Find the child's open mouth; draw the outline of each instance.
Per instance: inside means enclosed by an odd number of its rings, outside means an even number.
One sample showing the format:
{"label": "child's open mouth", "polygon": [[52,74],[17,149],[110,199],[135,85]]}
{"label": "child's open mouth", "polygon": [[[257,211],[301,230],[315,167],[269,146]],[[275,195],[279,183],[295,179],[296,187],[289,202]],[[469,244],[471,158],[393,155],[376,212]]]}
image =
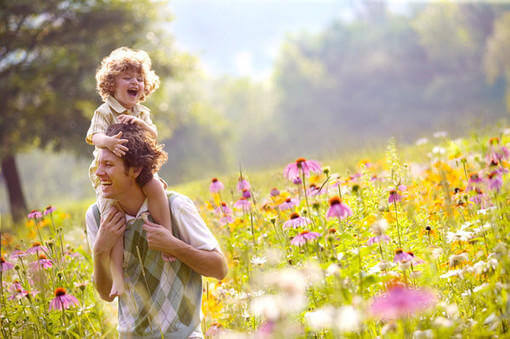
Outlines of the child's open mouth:
{"label": "child's open mouth", "polygon": [[131,97],[136,97],[138,93],[138,90],[130,89],[128,89],[128,95],[133,96]]}

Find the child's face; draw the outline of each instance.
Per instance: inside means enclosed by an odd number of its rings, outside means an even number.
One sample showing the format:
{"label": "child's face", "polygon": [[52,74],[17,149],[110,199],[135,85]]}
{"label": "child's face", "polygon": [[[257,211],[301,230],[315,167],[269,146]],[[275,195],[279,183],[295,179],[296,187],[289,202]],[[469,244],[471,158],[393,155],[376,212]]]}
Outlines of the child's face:
{"label": "child's face", "polygon": [[125,108],[130,109],[136,104],[138,103],[143,96],[144,90],[144,80],[141,74],[137,72],[133,71],[126,71],[128,72],[123,72],[117,75],[115,79],[115,89],[114,96],[117,101],[122,104]]}

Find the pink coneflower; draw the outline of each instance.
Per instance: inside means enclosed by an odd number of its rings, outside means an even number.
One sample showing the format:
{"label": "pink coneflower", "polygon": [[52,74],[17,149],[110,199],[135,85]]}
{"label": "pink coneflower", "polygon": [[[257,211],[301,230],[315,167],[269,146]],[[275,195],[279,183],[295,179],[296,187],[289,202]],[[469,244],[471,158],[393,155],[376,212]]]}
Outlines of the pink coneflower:
{"label": "pink coneflower", "polygon": [[238,182],[237,184],[237,188],[239,192],[240,192],[246,189],[246,190],[250,190],[251,188],[251,186],[249,182],[245,179],[241,177],[240,177]]}
{"label": "pink coneflower", "polygon": [[242,196],[247,199],[251,198],[251,191],[250,193],[249,189],[243,189],[242,192]]}
{"label": "pink coneflower", "polygon": [[11,251],[10,257],[11,259],[15,259],[19,257],[22,257],[27,255],[27,253],[23,251],[18,248],[14,248],[16,249],[12,252]]}
{"label": "pink coneflower", "polygon": [[405,253],[402,249],[398,249],[395,251],[394,262],[410,261],[412,260],[414,255],[413,256],[410,254],[406,252]]}
{"label": "pink coneflower", "polygon": [[339,219],[340,220],[352,215],[352,210],[345,204],[342,201],[339,197],[335,196],[336,197],[332,197],[329,201],[330,206],[327,212],[327,218],[331,218],[335,217]]}
{"label": "pink coneflower", "polygon": [[280,210],[285,210],[290,209],[296,206],[297,204],[297,200],[293,198],[287,198],[283,203],[278,206]]}
{"label": "pink coneflower", "polygon": [[216,178],[213,178],[211,181],[210,188],[210,192],[213,193],[217,193],[224,189],[224,185]]}
{"label": "pink coneflower", "polygon": [[22,290],[23,288],[19,280],[14,280],[11,285],[10,285],[8,289],[10,292],[14,292],[18,290]]}
{"label": "pink coneflower", "polygon": [[472,173],[469,175],[468,184],[466,188],[466,191],[470,191],[476,188],[483,180],[478,173],[474,172],[476,173]]}
{"label": "pink coneflower", "polygon": [[390,240],[389,236],[382,234],[382,235],[371,237],[369,239],[367,243],[367,245],[371,246],[371,245],[382,242],[389,242]]}
{"label": "pink coneflower", "polygon": [[307,241],[313,240],[319,237],[320,235],[319,233],[315,232],[311,232],[307,230],[304,231],[297,235],[291,240],[291,244],[296,246],[300,246],[304,245]]}
{"label": "pink coneflower", "polygon": [[233,204],[234,208],[242,209],[244,211],[249,211],[251,207],[251,202],[244,197],[242,197],[235,203]]}
{"label": "pink coneflower", "polygon": [[221,214],[231,215],[233,213],[232,211],[225,202],[221,202],[220,206],[215,209],[216,213]]}
{"label": "pink coneflower", "polygon": [[225,215],[219,220],[221,225],[223,226],[227,224],[232,223],[234,219],[233,218],[231,215]]}
{"label": "pink coneflower", "polygon": [[295,162],[287,165],[284,171],[284,176],[289,180],[295,181],[294,180],[300,177],[300,171],[302,170],[305,176],[309,176],[309,172],[319,173],[323,172],[320,165],[317,161],[311,160],[307,160],[304,158],[298,158]]}
{"label": "pink coneflower", "polygon": [[13,268],[14,266],[13,264],[5,260],[3,256],[0,256],[0,272],[4,272]]}
{"label": "pink coneflower", "polygon": [[276,197],[276,196],[280,195],[280,191],[276,188],[272,188],[270,192],[270,194],[272,197]]}
{"label": "pink coneflower", "polygon": [[42,254],[39,254],[39,259],[30,264],[33,270],[39,270],[40,268],[44,268],[44,269],[53,267],[52,266],[52,261],[48,259],[47,259],[46,255]]}
{"label": "pink coneflower", "polygon": [[314,196],[320,194],[321,192],[320,188],[315,185],[316,184],[311,184],[307,190],[307,194],[310,196]]}
{"label": "pink coneflower", "polygon": [[42,216],[43,216],[41,212],[37,210],[32,210],[27,216],[29,219],[33,219],[42,218]]}
{"label": "pink coneflower", "polygon": [[503,160],[506,160],[510,158],[510,151],[504,146],[497,146],[501,143],[500,142],[499,138],[495,137],[496,138],[491,138],[489,141],[489,150],[486,156],[486,160],[489,165],[492,161],[500,162]]}
{"label": "pink coneflower", "polygon": [[503,182],[501,174],[497,171],[492,171],[492,172],[488,174],[488,187],[490,190],[494,190],[499,191],[499,190],[502,186]]}
{"label": "pink coneflower", "polygon": [[487,200],[487,196],[480,188],[476,188],[475,190],[476,194],[477,195],[475,195],[469,199],[472,202],[479,205],[483,208],[484,208],[488,205]]}
{"label": "pink coneflower", "polygon": [[29,297],[34,296],[40,292],[36,290],[30,291],[24,290],[23,288],[19,288],[13,291],[14,293],[9,297],[8,298],[9,300],[20,299],[24,297],[31,298]]}
{"label": "pink coneflower", "polygon": [[56,208],[51,206],[50,204],[49,206],[47,206],[43,213],[45,215],[47,215],[53,213],[56,209]]}
{"label": "pink coneflower", "polygon": [[373,315],[383,320],[395,320],[404,317],[410,316],[420,311],[422,311],[434,305],[436,301],[436,298],[434,294],[428,291],[421,289],[413,289],[403,286],[394,286],[382,295],[374,298],[370,308]]}
{"label": "pink coneflower", "polygon": [[38,242],[34,242],[30,248],[26,251],[26,254],[30,254],[39,252],[40,251],[47,253],[49,252],[47,248],[46,247],[41,245],[42,244]]}
{"label": "pink coneflower", "polygon": [[302,179],[299,177],[297,177],[293,179],[292,182],[297,185],[303,184],[302,183]]}
{"label": "pink coneflower", "polygon": [[401,201],[402,197],[398,192],[396,189],[392,189],[391,191],[390,189],[388,200],[389,203],[393,203]]}
{"label": "pink coneflower", "polygon": [[295,212],[293,213],[292,213],[289,220],[284,223],[283,227],[284,229],[291,228],[296,228],[300,226],[305,226],[312,222],[309,218],[299,216],[299,214]]}
{"label": "pink coneflower", "polygon": [[58,310],[67,309],[72,306],[77,305],[78,305],[78,301],[73,295],[67,294],[66,295],[66,290],[63,288],[57,288],[55,291],[55,297],[50,303],[49,310]]}

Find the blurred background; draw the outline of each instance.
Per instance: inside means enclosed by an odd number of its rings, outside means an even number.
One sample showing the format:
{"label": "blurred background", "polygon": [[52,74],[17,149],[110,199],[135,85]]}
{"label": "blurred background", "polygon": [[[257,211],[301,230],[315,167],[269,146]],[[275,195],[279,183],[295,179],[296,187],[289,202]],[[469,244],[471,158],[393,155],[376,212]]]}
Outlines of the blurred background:
{"label": "blurred background", "polygon": [[464,135],[481,128],[504,123],[510,107],[510,2],[432,2],[328,0],[175,0],[169,1],[147,0],[9,0],[0,2],[0,156],[2,164],[0,175],[0,213],[10,213],[19,218],[28,209],[95,197],[86,173],[94,151],[84,140],[94,109],[102,102],[95,90],[95,72],[102,58],[119,46],[146,49],[153,61],[153,67],[161,79],[161,87],[144,103],[150,107],[170,159],[159,174],[172,185],[238,171],[240,167],[247,171],[275,168],[302,156],[325,161],[382,145],[392,136],[401,144],[412,143],[441,129],[453,135]]}

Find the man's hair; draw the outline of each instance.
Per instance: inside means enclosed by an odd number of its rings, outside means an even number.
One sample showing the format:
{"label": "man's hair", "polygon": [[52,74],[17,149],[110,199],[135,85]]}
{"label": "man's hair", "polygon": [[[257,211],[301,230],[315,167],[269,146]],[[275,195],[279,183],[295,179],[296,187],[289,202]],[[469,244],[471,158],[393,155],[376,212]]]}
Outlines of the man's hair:
{"label": "man's hair", "polygon": [[118,74],[129,71],[133,71],[140,74],[144,79],[144,92],[141,98],[142,101],[159,87],[159,78],[151,68],[151,60],[148,54],[142,50],[135,50],[125,47],[121,47],[114,50],[106,57],[102,60],[101,64],[96,73],[97,90],[104,101],[109,96],[113,96],[115,89],[115,78]]}
{"label": "man's hair", "polygon": [[142,187],[153,178],[153,174],[157,172],[168,157],[167,153],[163,149],[163,145],[157,143],[156,139],[147,131],[133,124],[112,124],[106,129],[106,136],[113,136],[122,131],[121,138],[129,141],[123,145],[129,149],[122,158],[127,172],[128,168],[141,168],[141,172],[136,179],[137,184]]}

